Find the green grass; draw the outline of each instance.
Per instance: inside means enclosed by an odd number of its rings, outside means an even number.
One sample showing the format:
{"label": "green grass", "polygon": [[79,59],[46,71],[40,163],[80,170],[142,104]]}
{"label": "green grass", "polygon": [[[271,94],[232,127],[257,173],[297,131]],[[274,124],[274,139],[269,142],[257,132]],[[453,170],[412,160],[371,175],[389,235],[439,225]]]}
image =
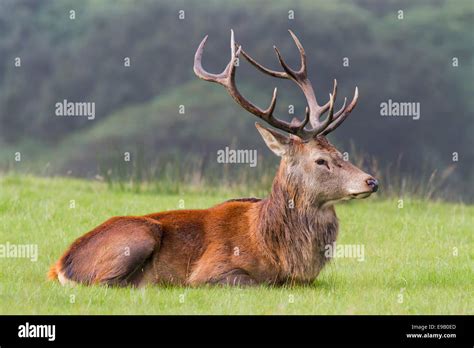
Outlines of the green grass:
{"label": "green grass", "polygon": [[[25,176],[7,176],[0,179],[0,243],[38,244],[39,254],[37,262],[19,258],[0,258],[0,314],[474,314],[473,291],[473,206],[404,199],[404,207],[399,209],[397,199],[370,199],[338,205],[337,210],[341,226],[338,242],[342,244],[364,244],[366,261],[360,262],[353,258],[339,258],[330,263],[311,286],[275,288],[261,287],[244,289],[208,287],[199,288],[151,287],[139,289],[97,287],[64,287],[46,280],[46,273],[49,267],[74,239],[113,215],[140,214],[176,208],[182,198],[186,208],[208,207],[233,196],[229,190],[201,195],[198,190],[176,195],[143,193],[137,194],[110,189],[102,183],[61,178],[43,179]],[[70,200],[75,200],[76,208],[70,209]],[[402,292],[403,302],[399,302]]]}

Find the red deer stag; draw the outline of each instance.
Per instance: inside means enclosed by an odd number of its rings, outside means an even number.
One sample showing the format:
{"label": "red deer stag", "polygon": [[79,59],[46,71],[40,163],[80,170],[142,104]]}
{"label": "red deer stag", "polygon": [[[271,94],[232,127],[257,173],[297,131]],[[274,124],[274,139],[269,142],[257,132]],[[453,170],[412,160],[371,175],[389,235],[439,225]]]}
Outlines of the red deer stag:
{"label": "red deer stag", "polygon": [[[118,285],[171,284],[183,285],[220,284],[235,285],[307,283],[315,279],[328,259],[325,255],[325,246],[334,242],[338,231],[338,222],[333,205],[336,201],[367,197],[378,189],[377,180],[343,159],[341,153],[324,137],[343,122],[355,106],[358,98],[357,87],[351,103],[334,113],[334,105],[337,89],[336,80],[327,104],[319,105],[308,76],[305,52],[298,38],[290,31],[301,57],[301,68],[296,71],[287,66],[276,46],[275,52],[284,71],[273,71],[262,66],[234,43],[233,31],[231,39],[231,60],[221,74],[210,74],[202,68],[201,60],[207,36],[202,40],[195,54],[194,72],[202,79],[223,85],[235,101],[245,109],[275,128],[289,134],[285,135],[258,124],[256,126],[266,144],[281,160],[269,197],[265,199],[234,199],[207,209],[170,211],[141,216],[113,217],[75,241],[48,273],[51,279],[58,279],[62,284],[73,283]],[[259,70],[273,77],[292,80],[304,93],[308,104],[303,121],[287,122],[273,116],[277,93],[275,88],[270,105],[267,109],[261,109],[244,98],[237,89],[235,83],[236,60],[241,54]]]}

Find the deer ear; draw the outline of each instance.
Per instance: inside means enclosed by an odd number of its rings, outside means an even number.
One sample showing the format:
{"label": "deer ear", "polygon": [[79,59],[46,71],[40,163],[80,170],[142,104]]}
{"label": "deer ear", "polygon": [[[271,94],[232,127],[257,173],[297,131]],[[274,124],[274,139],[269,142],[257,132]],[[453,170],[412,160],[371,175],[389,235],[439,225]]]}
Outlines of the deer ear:
{"label": "deer ear", "polygon": [[265,127],[258,123],[255,123],[255,125],[269,149],[274,152],[278,156],[282,156],[286,154],[289,148],[290,138],[282,134]]}

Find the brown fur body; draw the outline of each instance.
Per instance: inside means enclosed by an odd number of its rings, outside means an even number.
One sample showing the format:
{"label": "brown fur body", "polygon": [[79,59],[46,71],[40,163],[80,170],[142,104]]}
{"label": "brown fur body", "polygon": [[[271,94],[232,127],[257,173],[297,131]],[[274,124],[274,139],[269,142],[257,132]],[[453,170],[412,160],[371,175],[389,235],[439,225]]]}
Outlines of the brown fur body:
{"label": "brown fur body", "polygon": [[168,283],[182,285],[219,284],[242,285],[261,284],[306,283],[314,280],[328,259],[324,254],[324,246],[334,242],[337,235],[338,223],[333,206],[322,207],[313,204],[291,179],[286,166],[282,165],[274,181],[271,194],[267,199],[243,199],[231,200],[205,210],[182,210],[157,213],[139,217],[114,217],[75,241],[49,272],[50,279],[58,278],[64,284],[70,281],[88,284],[137,285]]}

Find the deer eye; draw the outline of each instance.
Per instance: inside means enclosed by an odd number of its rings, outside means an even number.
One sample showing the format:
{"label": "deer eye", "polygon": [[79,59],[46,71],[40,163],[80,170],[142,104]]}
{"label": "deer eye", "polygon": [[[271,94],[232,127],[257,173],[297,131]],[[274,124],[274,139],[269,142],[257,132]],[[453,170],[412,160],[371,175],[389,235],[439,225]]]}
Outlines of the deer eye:
{"label": "deer eye", "polygon": [[317,161],[316,159],[316,164],[321,165],[327,165],[327,161],[323,159],[318,159]]}

